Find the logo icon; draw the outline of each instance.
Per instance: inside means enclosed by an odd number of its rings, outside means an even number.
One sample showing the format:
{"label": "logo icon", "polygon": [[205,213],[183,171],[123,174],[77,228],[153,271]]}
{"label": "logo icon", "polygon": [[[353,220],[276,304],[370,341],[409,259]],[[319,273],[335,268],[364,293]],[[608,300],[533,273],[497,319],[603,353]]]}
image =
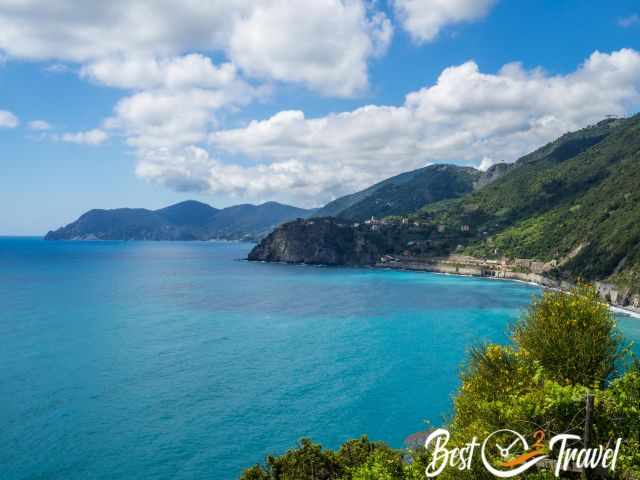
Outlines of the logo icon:
{"label": "logo icon", "polygon": [[[532,436],[534,441],[530,447],[526,438],[518,432],[508,429],[498,430],[487,436],[481,444],[476,436],[464,445],[448,446],[451,436],[447,429],[437,429],[428,434],[423,446],[431,453],[431,459],[425,470],[426,478],[436,477],[447,467],[461,470],[471,470],[475,453],[480,450],[482,464],[488,472],[499,478],[509,478],[517,476],[548,459],[540,468],[553,469],[557,478],[564,471],[582,471],[599,467],[614,471],[623,438],[618,438],[613,446],[600,446],[588,448],[578,448],[571,446],[569,442],[581,442],[581,437],[571,434],[558,434],[552,437],[545,448],[545,432],[541,429],[534,432]],[[555,446],[558,452],[553,452]]]}
{"label": "logo icon", "polygon": [[[485,439],[481,448],[481,458],[486,469],[495,476],[501,478],[509,478],[523,473],[547,457],[544,451],[544,441],[545,435],[543,430],[536,431],[533,436],[535,443],[530,447],[525,437],[512,430],[505,429],[494,432]],[[499,459],[492,462],[493,458]]]}

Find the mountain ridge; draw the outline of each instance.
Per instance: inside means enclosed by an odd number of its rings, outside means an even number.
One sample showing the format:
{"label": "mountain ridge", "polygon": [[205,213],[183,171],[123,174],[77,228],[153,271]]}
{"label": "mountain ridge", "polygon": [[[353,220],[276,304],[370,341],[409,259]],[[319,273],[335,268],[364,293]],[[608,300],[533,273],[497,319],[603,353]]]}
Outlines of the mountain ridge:
{"label": "mountain ridge", "polygon": [[435,201],[460,196],[473,190],[475,185],[483,177],[484,173],[472,167],[464,167],[447,164],[437,164],[424,167],[388,178],[365,189],[333,200],[314,213],[313,217],[326,217],[330,216],[353,221],[362,221],[372,216],[382,217],[416,210],[426,204]]}
{"label": "mountain ridge", "polygon": [[246,204],[217,209],[207,204],[193,200],[188,200],[155,210],[140,208],[92,209],[84,213],[75,221],[54,231],[50,231],[45,235],[45,240],[209,240],[214,239],[255,241],[263,237],[279,224],[297,218],[306,218],[313,213],[314,209],[303,209],[275,202],[266,202],[258,205]]}

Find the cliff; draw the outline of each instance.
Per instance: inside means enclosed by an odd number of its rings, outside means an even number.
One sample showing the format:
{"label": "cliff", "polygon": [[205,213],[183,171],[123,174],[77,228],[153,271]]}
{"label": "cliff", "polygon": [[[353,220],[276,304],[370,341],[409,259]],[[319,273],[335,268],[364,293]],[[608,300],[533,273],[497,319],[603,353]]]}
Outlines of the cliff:
{"label": "cliff", "polygon": [[373,242],[368,239],[365,231],[355,228],[351,225],[332,218],[320,218],[308,220],[302,219],[282,225],[265,238],[249,253],[248,260],[263,261],[329,265],[367,265],[375,263],[383,252],[383,248],[380,240]]}

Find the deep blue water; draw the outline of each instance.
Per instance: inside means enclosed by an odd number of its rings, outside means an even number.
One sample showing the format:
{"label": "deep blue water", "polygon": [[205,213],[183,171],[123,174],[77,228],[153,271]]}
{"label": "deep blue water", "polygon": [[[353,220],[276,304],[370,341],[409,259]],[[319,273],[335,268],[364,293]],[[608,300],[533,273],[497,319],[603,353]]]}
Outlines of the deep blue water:
{"label": "deep blue water", "polygon": [[[470,344],[488,340],[504,342],[507,323],[514,321],[538,289],[525,284],[419,273],[291,266],[242,262],[251,244],[136,242],[48,242],[32,238],[0,238],[0,469],[2,479],[236,479],[243,468],[292,446],[300,437],[310,436],[331,448],[362,433],[400,447],[407,435],[425,428],[425,420],[439,425],[449,412],[459,367]],[[640,320],[621,319],[623,330],[633,338],[640,338]]]}

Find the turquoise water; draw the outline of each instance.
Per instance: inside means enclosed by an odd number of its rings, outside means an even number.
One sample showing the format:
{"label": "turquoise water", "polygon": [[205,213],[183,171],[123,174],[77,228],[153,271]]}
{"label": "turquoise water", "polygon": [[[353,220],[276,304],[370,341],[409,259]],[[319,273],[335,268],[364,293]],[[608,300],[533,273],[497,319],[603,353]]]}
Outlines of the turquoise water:
{"label": "turquoise water", "polygon": [[[451,409],[450,396],[457,386],[457,373],[467,347],[484,340],[505,341],[505,328],[539,290],[524,284],[418,273],[290,266],[242,262],[251,244],[135,242],[47,242],[31,238],[0,238],[0,467],[2,479],[236,479],[243,468],[294,445],[296,439],[308,435],[330,447],[363,433],[401,447],[405,437],[425,427],[425,420],[439,425]],[[623,330],[634,338],[640,338],[639,320],[622,319]]]}

